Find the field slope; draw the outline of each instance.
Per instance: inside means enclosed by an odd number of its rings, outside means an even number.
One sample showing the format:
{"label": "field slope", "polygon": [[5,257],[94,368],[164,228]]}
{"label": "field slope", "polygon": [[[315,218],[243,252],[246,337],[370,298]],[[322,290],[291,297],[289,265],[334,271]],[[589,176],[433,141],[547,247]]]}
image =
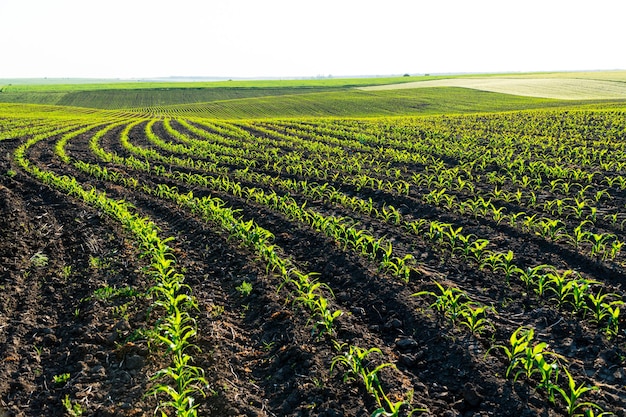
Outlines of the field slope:
{"label": "field slope", "polygon": [[483,78],[465,78],[434,80],[391,85],[360,87],[363,91],[373,91],[443,87],[459,87],[522,96],[548,98],[564,100],[595,100],[626,99],[626,82],[620,81],[562,78],[524,78],[502,77],[485,77]]}
{"label": "field slope", "polygon": [[184,114],[218,118],[354,116],[358,117],[515,110],[562,106],[576,106],[601,102],[623,103],[626,99],[626,73],[618,71],[582,73],[507,74],[424,76],[340,79],[225,81],[205,82],[100,82],[89,84],[82,82],[56,84],[49,80],[42,80],[40,84],[28,84],[21,80],[0,80],[0,102],[48,104],[114,110],[123,108],[155,115],[162,114]]}

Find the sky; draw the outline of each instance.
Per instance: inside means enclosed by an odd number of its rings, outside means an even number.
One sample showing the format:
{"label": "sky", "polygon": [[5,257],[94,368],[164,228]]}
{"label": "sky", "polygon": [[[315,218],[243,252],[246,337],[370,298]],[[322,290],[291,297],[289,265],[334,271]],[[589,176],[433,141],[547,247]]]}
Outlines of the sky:
{"label": "sky", "polygon": [[0,0],[0,78],[94,78],[217,77],[244,78],[424,74],[478,72],[515,72],[626,69],[624,46],[623,18],[626,7],[622,0],[526,0],[522,1],[492,0],[203,0]]}

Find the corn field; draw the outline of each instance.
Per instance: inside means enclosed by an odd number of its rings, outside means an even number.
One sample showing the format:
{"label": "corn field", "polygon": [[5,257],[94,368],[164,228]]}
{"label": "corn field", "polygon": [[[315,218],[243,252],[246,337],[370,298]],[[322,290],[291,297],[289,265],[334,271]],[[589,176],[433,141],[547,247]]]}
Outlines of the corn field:
{"label": "corn field", "polygon": [[473,115],[354,119],[344,118],[216,120],[177,114],[158,116],[129,111],[104,111],[6,105],[0,106],[2,270],[0,414],[14,415],[347,416],[626,416],[626,339],[624,314],[626,267],[626,115],[618,110],[530,111]]}

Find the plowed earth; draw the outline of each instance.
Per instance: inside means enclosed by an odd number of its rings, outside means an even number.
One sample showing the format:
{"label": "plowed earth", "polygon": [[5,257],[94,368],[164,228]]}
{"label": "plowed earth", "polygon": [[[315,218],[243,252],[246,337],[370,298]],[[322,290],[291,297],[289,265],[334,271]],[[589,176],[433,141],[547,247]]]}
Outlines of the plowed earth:
{"label": "plowed earth", "polygon": [[[309,207],[326,214],[353,217],[361,226],[391,239],[399,253],[413,253],[422,270],[406,284],[379,272],[376,264],[347,250],[330,238],[254,202],[217,191],[194,187],[194,195],[214,194],[275,235],[275,245],[304,270],[317,272],[333,291],[332,308],[344,311],[335,323],[335,340],[363,347],[379,347],[383,353],[372,360],[395,364],[381,371],[381,380],[393,399],[406,398],[406,392],[413,391],[412,405],[430,416],[565,416],[563,403],[551,404],[524,379],[514,382],[503,376],[507,365],[503,353],[488,349],[494,344],[505,344],[512,332],[521,326],[534,327],[538,339],[549,343],[550,349],[568,358],[568,367],[577,380],[601,387],[584,398],[619,416],[626,417],[625,335],[608,340],[597,328],[536,298],[517,282],[507,286],[500,275],[481,269],[391,225],[318,201],[307,200]],[[0,415],[31,416],[65,416],[64,398],[80,405],[87,416],[152,415],[159,400],[147,395],[153,374],[167,364],[167,358],[138,333],[155,325],[149,297],[141,296],[152,284],[141,271],[145,266],[128,234],[115,222],[85,204],[38,183],[16,167],[11,156],[19,141],[1,142],[0,240]],[[276,290],[280,283],[254,255],[217,228],[167,201],[91,177],[53,156],[54,137],[34,145],[27,157],[36,165],[106,191],[109,197],[128,201],[160,227],[162,236],[173,236],[177,264],[198,301],[195,364],[205,370],[209,385],[206,398],[197,398],[199,415],[230,416],[369,416],[378,406],[358,381],[343,381],[341,367],[330,373],[331,360],[338,354],[330,337],[313,335],[307,312],[286,300],[285,293]],[[485,221],[451,214],[423,204],[419,198],[358,190],[348,185],[334,184],[343,191],[403,208],[403,214],[451,221],[518,254],[520,264],[549,263],[563,269],[575,269],[619,291],[626,274],[621,266],[602,264],[535,236]],[[434,289],[432,280],[464,287],[476,300],[491,304],[498,310],[494,329],[477,336],[449,324],[428,308],[429,300],[411,296],[415,292]],[[88,142],[94,131],[72,139],[66,151],[74,158],[101,164],[89,150]],[[141,183],[178,185],[180,192],[190,191],[189,186],[117,166],[116,170],[138,178]],[[121,128],[110,131],[102,140],[102,147],[123,156],[127,153],[118,142]],[[138,295],[96,296],[104,286],[135,289]],[[135,145],[149,147],[141,123],[129,135]],[[244,281],[252,283],[252,293],[246,297],[236,289]],[[175,142],[156,124],[157,135]],[[54,377],[70,373],[66,382],[56,382]],[[14,176],[3,175],[11,169],[18,171]],[[305,197],[293,196],[300,204]]]}

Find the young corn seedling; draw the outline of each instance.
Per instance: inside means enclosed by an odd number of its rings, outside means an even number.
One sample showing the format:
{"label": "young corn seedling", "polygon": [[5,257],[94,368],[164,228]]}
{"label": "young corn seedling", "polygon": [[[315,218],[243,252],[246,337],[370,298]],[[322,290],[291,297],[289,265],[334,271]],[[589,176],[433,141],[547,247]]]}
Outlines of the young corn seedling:
{"label": "young corn seedling", "polygon": [[574,199],[574,205],[568,206],[568,207],[572,212],[577,219],[582,219],[584,215],[585,209],[587,206],[587,202],[584,198],[584,197],[579,199],[578,197]]}
{"label": "young corn seedling", "polygon": [[590,256],[595,256],[600,257],[602,254],[602,259],[605,259],[606,247],[609,241],[616,238],[616,236],[612,234],[607,234],[599,233],[601,234],[591,233],[590,235],[590,239],[592,246],[590,252]]}
{"label": "young corn seedling", "polygon": [[497,266],[501,263],[501,259],[504,255],[504,253],[487,250],[484,253],[479,265],[479,269],[484,269],[488,268],[495,272]]}
{"label": "young corn seedling", "polygon": [[613,198],[609,192],[605,189],[601,189],[597,191],[594,197],[595,202],[599,204],[602,199],[606,199],[609,200]]}
{"label": "young corn seedling", "polygon": [[384,204],[379,213],[379,215],[386,223],[398,225],[401,222],[402,216],[398,210],[394,206]]}
{"label": "young corn seedling", "polygon": [[[494,345],[485,353],[488,354],[493,349],[502,349],[508,360],[509,364],[505,373],[506,378],[510,377],[514,371],[523,366],[523,361],[526,356],[526,352],[531,346],[531,342],[534,336],[534,329],[521,327],[512,333],[509,339],[509,346],[501,345]],[[514,381],[523,373],[523,369],[514,374]]]}
{"label": "young corn seedling", "polygon": [[591,280],[581,278],[570,281],[570,297],[567,301],[572,307],[575,314],[582,313],[584,319],[587,311],[587,300],[591,294],[590,287],[594,284],[598,284],[598,282]]}
{"label": "young corn seedling", "polygon": [[468,258],[471,254],[472,245],[476,238],[477,238],[474,234],[470,234],[466,235],[458,234],[457,239],[459,244],[453,248],[453,252],[457,251],[461,253],[464,258]]}
{"label": "young corn seedling", "polygon": [[371,371],[368,366],[369,362],[369,356],[374,353],[382,355],[382,351],[378,348],[363,349],[356,346],[349,346],[348,352],[335,356],[332,361],[330,371],[332,373],[335,366],[339,364],[346,368],[343,377],[343,382],[355,381],[359,379],[363,382],[366,392],[374,396],[378,399],[382,390],[378,374],[381,370],[387,367],[393,367],[394,365],[390,363],[384,363],[377,366]]}
{"label": "young corn seedling", "polygon": [[621,251],[624,244],[625,243],[616,239],[611,243],[611,247],[606,256],[606,258],[610,259],[612,260],[616,258],[617,256]]}
{"label": "young corn seedling", "polygon": [[428,194],[424,196],[424,201],[427,203],[432,204],[436,206],[439,206],[442,202],[444,200],[443,196],[446,192],[446,188],[442,188],[441,190],[434,190],[432,191]]}
{"label": "young corn seedling", "polygon": [[538,274],[532,284],[533,290],[538,298],[543,298],[547,291],[553,291],[552,284],[549,274]]}
{"label": "young corn seedling", "polygon": [[444,204],[443,202],[444,207],[450,211],[452,211],[458,204],[457,199],[454,195],[444,194],[443,196],[444,200]]}
{"label": "young corn seedling", "polygon": [[344,313],[340,310],[331,311],[328,307],[328,300],[324,297],[320,295],[315,301],[315,308],[314,312],[318,317],[313,330],[315,332],[319,331],[318,336],[322,337],[321,336],[326,333],[332,335],[333,329],[333,324],[336,319]]}
{"label": "young corn seedling", "polygon": [[152,378],[154,380],[160,379],[164,377],[168,377],[174,382],[174,386],[161,383],[153,387],[148,394],[152,394],[165,393],[171,400],[159,403],[159,409],[170,407],[175,408],[177,416],[193,417],[197,416],[197,406],[192,395],[199,392],[204,396],[204,387],[208,386],[208,382],[204,376],[204,371],[200,368],[190,364],[192,357],[186,354],[183,354],[179,356],[175,356],[174,364],[170,367],[157,372]]}
{"label": "young corn seedling", "polygon": [[551,399],[553,398],[554,390],[557,386],[558,376],[558,362],[549,362],[545,359],[548,356],[554,357],[558,360],[563,358],[561,356],[553,352],[546,350],[548,344],[543,342],[532,344],[534,336],[534,329],[521,327],[513,332],[509,340],[509,346],[497,345],[489,349],[487,353],[492,349],[497,348],[502,349],[506,356],[509,362],[505,375],[508,379],[512,374],[514,383],[520,376],[524,375],[530,380],[535,374],[539,374],[541,380],[537,387],[545,389]]}
{"label": "young corn seedling", "polygon": [[479,197],[478,200],[480,204],[480,214],[483,216],[487,216],[487,215],[490,211],[497,210],[491,201],[491,199],[486,200],[485,201],[483,197]]}
{"label": "young corn seedling", "polygon": [[546,350],[549,345],[545,342],[540,342],[531,346],[527,346],[524,352],[524,355],[520,357],[520,362],[523,370],[518,371],[514,380],[523,373],[530,380],[534,374],[540,374],[541,380],[540,387],[548,388],[550,396],[551,394],[550,390],[555,386],[556,381],[552,381],[552,376],[553,372],[558,379],[558,366],[557,362],[551,363],[546,362],[546,356],[556,357],[558,359],[563,359],[563,357],[553,352]]}
{"label": "young corn seedling", "polygon": [[387,266],[393,262],[393,246],[391,242],[387,242],[386,247],[378,247],[379,252],[381,259],[378,270],[381,271],[386,270]]}
{"label": "young corn seedling", "polygon": [[537,202],[537,197],[533,190],[532,192],[531,190],[527,203],[527,205],[531,208],[536,208],[538,203]]}
{"label": "young corn seedling", "polygon": [[568,270],[561,273],[557,271],[549,272],[545,275],[549,283],[547,290],[553,293],[559,307],[562,307],[568,300],[571,296],[574,286],[575,280],[568,278],[575,272],[571,270]]}
{"label": "young corn seedling", "polygon": [[64,398],[62,399],[62,403],[68,415],[72,417],[77,417],[82,416],[85,411],[81,403],[70,400],[69,395],[70,394],[66,394]]}
{"label": "young corn seedling", "polygon": [[571,234],[565,235],[566,239],[576,248],[578,249],[583,242],[590,241],[591,237],[591,232],[583,230],[584,225],[592,223],[588,220],[583,220],[578,226],[574,228]]}
{"label": "young corn seedling", "polygon": [[514,255],[513,251],[509,250],[506,254],[502,254],[498,258],[497,262],[495,266],[494,271],[501,271],[505,273],[505,279],[508,285],[513,274],[522,272],[522,270],[514,264]]}
{"label": "young corn seedling", "polygon": [[591,321],[595,323],[596,325],[600,325],[606,319],[608,319],[609,313],[605,306],[610,305],[617,302],[611,300],[618,297],[618,294],[610,293],[602,294],[602,289],[596,294],[592,293],[594,292],[589,292],[586,299],[587,301],[586,308],[591,314]]}
{"label": "young corn seedling", "polygon": [[616,301],[611,303],[604,303],[602,306],[606,313],[607,321],[606,325],[604,329],[606,335],[608,339],[611,339],[619,334],[619,324],[620,308],[624,303],[621,301]]}
{"label": "young corn seedling", "polygon": [[536,213],[532,215],[524,216],[524,219],[522,223],[522,229],[528,232],[531,232],[537,229],[537,222],[538,222]]}
{"label": "young corn seedling", "polygon": [[414,258],[411,254],[407,254],[402,258],[393,256],[389,261],[382,261],[379,268],[385,271],[390,273],[394,276],[401,278],[404,282],[408,282],[410,277],[411,269],[410,263]]}
{"label": "young corn seedling", "polygon": [[544,218],[535,224],[536,230],[537,228],[536,234],[549,239],[552,241],[556,241],[562,237],[565,233],[565,225],[562,221],[557,219],[552,219]]}
{"label": "young corn seedling", "polygon": [[[567,389],[563,389],[557,386],[553,389],[560,394],[566,405],[566,409],[567,415],[571,417],[578,416],[589,416],[588,409],[594,409],[598,410],[604,415],[602,408],[598,405],[592,402],[581,402],[580,399],[586,392],[598,390],[598,387],[585,386],[584,383],[576,387],[576,383],[568,370],[565,367],[564,370],[568,378],[568,385]],[[582,413],[578,413],[578,410],[587,409]]]}
{"label": "young corn seedling", "polygon": [[475,334],[479,334],[486,330],[489,327],[493,329],[494,327],[487,317],[487,313],[491,312],[495,313],[495,309],[492,307],[479,305],[474,303],[468,302],[461,311],[461,325],[467,326],[470,331]]}
{"label": "young corn seedling", "polygon": [[426,233],[426,237],[430,240],[434,242],[442,242],[445,236],[446,228],[449,228],[452,224],[440,222],[435,220],[433,220],[430,224],[428,232]]}
{"label": "young corn seedling", "polygon": [[435,298],[435,301],[429,306],[450,320],[451,324],[454,324],[461,315],[461,312],[465,309],[467,304],[470,300],[464,292],[458,288],[450,287],[447,288],[435,281],[434,282],[440,292],[424,291],[412,294],[412,296],[430,296]]}
{"label": "young corn seedling", "polygon": [[427,409],[420,409],[416,408],[410,409],[412,400],[413,393],[411,390],[407,395],[408,398],[398,401],[394,402],[383,392],[381,393],[384,401],[384,403],[378,399],[380,407],[372,413],[370,417],[399,417],[402,409],[407,407],[411,410],[408,412],[407,417],[410,417],[416,413],[427,412]]}
{"label": "young corn seedling", "polygon": [[420,236],[424,234],[425,227],[429,225],[428,221],[424,219],[418,219],[405,223],[405,228],[410,232],[416,235]]}
{"label": "young corn seedling", "polygon": [[451,250],[455,250],[454,249],[459,241],[463,227],[453,228],[451,224],[448,226],[448,230],[443,231],[443,235],[445,243],[449,246]]}
{"label": "young corn seedling", "polygon": [[509,226],[513,228],[517,227],[518,219],[527,214],[526,213],[526,212],[521,211],[523,212],[511,213],[508,217],[508,222]]}
{"label": "young corn seedling", "polygon": [[548,362],[544,354],[541,354],[534,358],[536,372],[533,373],[538,373],[540,377],[540,381],[537,387],[544,390],[548,396],[549,401],[553,404],[555,403],[555,396],[560,369],[558,361]]}
{"label": "young corn seedling", "polygon": [[533,285],[540,275],[542,275],[542,272],[547,269],[551,269],[550,265],[543,264],[533,267],[529,267],[524,270],[522,270],[519,273],[520,280],[525,284],[527,289],[530,290]]}
{"label": "young corn seedling", "polygon": [[490,241],[486,239],[478,239],[470,244],[470,256],[476,263],[481,264],[483,258],[488,252],[486,248]]}
{"label": "young corn seedling", "polygon": [[492,207],[491,212],[491,216],[498,226],[505,219],[506,215],[505,216],[506,207],[503,206],[499,208]]}

